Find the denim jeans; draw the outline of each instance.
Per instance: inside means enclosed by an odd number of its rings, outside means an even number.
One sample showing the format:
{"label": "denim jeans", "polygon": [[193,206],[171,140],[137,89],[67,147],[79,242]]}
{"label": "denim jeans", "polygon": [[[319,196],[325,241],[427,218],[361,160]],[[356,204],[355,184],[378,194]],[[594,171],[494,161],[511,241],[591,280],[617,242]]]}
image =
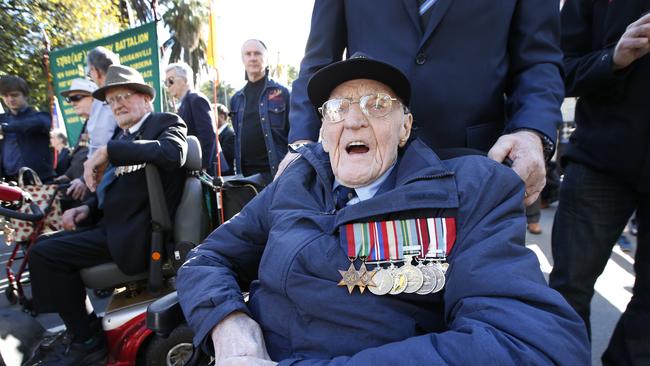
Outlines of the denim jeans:
{"label": "denim jeans", "polygon": [[639,226],[638,241],[634,267],[636,275],[632,299],[619,320],[603,358],[603,365],[650,365],[650,247],[650,193],[640,193],[635,186],[623,181],[614,175],[595,171],[581,164],[569,162],[561,187],[559,204],[556,212],[552,235],[552,248],[554,267],[550,277],[550,286],[560,292],[583,319],[589,330],[590,305],[596,280],[603,271],[615,243],[636,208],[638,211]]}

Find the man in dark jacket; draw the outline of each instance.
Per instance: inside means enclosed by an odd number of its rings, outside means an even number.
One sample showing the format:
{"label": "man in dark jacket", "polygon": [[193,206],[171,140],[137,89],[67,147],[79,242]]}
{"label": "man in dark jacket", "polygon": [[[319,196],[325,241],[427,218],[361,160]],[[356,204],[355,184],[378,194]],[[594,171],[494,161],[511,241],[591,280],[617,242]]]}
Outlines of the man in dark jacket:
{"label": "man in dark jacket", "polygon": [[602,356],[603,365],[645,365],[650,364],[650,186],[650,44],[650,0],[612,1],[568,0],[562,10],[562,47],[565,53],[566,87],[567,95],[578,97],[575,118],[577,128],[571,138],[571,143],[563,157],[565,172],[553,228],[552,243],[554,265],[549,284],[563,295],[590,327],[590,306],[596,280],[604,269],[616,240],[636,208],[639,228],[638,244],[634,266],[636,277],[631,300],[618,322],[608,348]]}
{"label": "man in dark jacket", "polygon": [[216,136],[211,105],[207,98],[201,93],[193,89],[194,82],[193,71],[190,66],[185,63],[172,63],[166,69],[166,74],[165,85],[169,93],[175,98],[180,101],[180,105],[178,109],[178,114],[187,125],[188,130],[187,135],[196,136],[200,142],[202,154],[202,168],[210,174],[214,175],[214,164],[216,157]]}
{"label": "man in dark jacket", "polygon": [[[88,315],[84,301],[86,295],[79,271],[84,268],[112,261],[126,274],[137,274],[145,271],[148,265],[151,218],[144,167],[148,164],[154,164],[158,167],[171,216],[175,210],[181,197],[185,175],[182,167],[187,149],[185,124],[174,114],[152,113],[154,91],[136,70],[125,66],[111,65],[108,70],[105,86],[95,91],[92,96],[110,105],[121,130],[104,146],[99,148],[84,164],[84,178],[90,190],[97,192],[83,205],[66,211],[63,216],[64,228],[70,232],[61,232],[42,238],[30,251],[29,262],[35,308],[40,312],[58,312],[72,336],[71,346],[57,348],[46,354],[42,364],[71,365],[90,364],[102,359],[107,353],[100,333],[91,326],[94,314]],[[89,229],[74,231],[83,220],[101,217],[100,223]]]}
{"label": "man in dark jacket", "polygon": [[25,166],[34,170],[42,180],[48,180],[54,177],[53,160],[49,147],[49,141],[50,119],[48,113],[38,112],[29,106],[27,102],[29,91],[27,83],[21,77],[10,75],[0,77],[0,96],[8,109],[8,113],[0,114],[0,135],[4,138],[0,139],[0,174],[4,179],[11,180],[15,179],[20,169]]}
{"label": "man in dark jacket", "polygon": [[234,148],[235,134],[232,126],[228,123],[229,117],[229,112],[226,106],[218,103],[215,109],[217,117],[218,136],[221,150],[230,169],[224,171],[222,167],[222,175],[229,175],[234,174],[233,167],[234,169]]}
{"label": "man in dark jacket", "polygon": [[245,87],[234,94],[231,100],[230,108],[235,136],[235,158],[236,172],[245,176],[260,173],[269,183],[277,172],[279,163],[287,152],[287,139],[289,131],[289,124],[288,120],[290,96],[287,88],[268,77],[268,51],[264,43],[255,39],[250,39],[243,43],[241,51],[247,83]]}

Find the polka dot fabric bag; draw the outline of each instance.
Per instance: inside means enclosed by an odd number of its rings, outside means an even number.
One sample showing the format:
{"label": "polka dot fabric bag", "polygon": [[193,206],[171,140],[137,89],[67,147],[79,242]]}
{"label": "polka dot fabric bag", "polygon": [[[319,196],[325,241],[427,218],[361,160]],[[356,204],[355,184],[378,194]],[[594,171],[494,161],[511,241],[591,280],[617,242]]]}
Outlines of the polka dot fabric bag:
{"label": "polka dot fabric bag", "polygon": [[[19,187],[30,194],[33,202],[37,204],[46,215],[41,229],[38,235],[46,232],[62,230],[62,213],[57,184],[43,184],[36,172],[29,168],[25,167],[20,169],[18,176],[18,183]],[[11,219],[11,223],[14,231],[14,238],[16,242],[29,241],[34,229],[38,224],[38,222],[31,222],[15,219]],[[26,213],[32,213],[29,209],[29,204],[25,202],[19,211]],[[28,173],[32,178],[33,184],[25,184],[24,176]]]}

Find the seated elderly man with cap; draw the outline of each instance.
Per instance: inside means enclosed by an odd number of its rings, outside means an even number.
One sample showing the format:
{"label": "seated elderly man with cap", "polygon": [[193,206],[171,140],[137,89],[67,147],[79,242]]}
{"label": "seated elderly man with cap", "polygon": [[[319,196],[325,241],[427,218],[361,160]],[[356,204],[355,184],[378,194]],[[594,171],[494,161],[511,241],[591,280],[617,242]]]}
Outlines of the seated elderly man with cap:
{"label": "seated elderly man with cap", "polygon": [[[176,281],[183,311],[195,333],[195,342],[214,352],[217,365],[326,365],[547,364],[584,365],[590,362],[589,343],[583,322],[559,294],[547,286],[535,255],[524,246],[526,225],[523,206],[524,184],[512,170],[482,156],[466,156],[442,160],[421,141],[409,138],[413,119],[407,107],[411,90],[408,80],[397,68],[362,54],[324,68],[314,75],[307,86],[310,100],[322,115],[321,142],[295,148],[301,154],[279,177],[232,219],[213,232],[204,243],[191,252]],[[241,291],[250,291],[247,303]]]}
{"label": "seated elderly man with cap", "polygon": [[[35,309],[40,312],[56,312],[61,316],[69,333],[70,344],[65,347],[52,347],[53,351],[38,356],[37,365],[91,365],[106,356],[103,334],[94,314],[85,304],[86,292],[79,273],[81,269],[112,261],[126,274],[136,274],[146,271],[148,261],[151,219],[144,166],[154,163],[158,168],[169,208],[172,215],[182,195],[184,175],[183,166],[187,150],[186,125],[177,115],[165,113],[152,113],[154,89],[145,83],[141,75],[130,67],[113,65],[108,68],[106,84],[92,93],[94,97],[109,104],[120,127],[107,145],[99,148],[84,164],[84,177],[89,189],[95,193],[81,206],[66,211],[63,218],[66,231],[43,237],[30,251],[29,264]],[[91,228],[76,231],[76,225],[87,218],[98,223]]]}

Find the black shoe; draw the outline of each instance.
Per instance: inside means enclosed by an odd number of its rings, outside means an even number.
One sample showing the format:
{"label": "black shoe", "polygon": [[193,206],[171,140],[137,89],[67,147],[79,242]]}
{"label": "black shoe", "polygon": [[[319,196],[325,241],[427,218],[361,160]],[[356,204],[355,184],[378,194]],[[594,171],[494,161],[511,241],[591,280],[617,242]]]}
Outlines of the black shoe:
{"label": "black shoe", "polygon": [[63,353],[69,346],[74,336],[67,330],[54,333],[46,332],[38,346],[36,348],[32,356],[23,366],[33,366],[42,365],[44,360],[48,358],[50,353],[51,354]]}
{"label": "black shoe", "polygon": [[31,360],[26,365],[35,366],[86,366],[93,365],[105,360],[107,354],[107,350],[103,339],[99,337],[95,337],[85,343],[75,342],[69,343],[67,347],[55,347],[49,352],[42,354],[41,358],[37,360]]}

